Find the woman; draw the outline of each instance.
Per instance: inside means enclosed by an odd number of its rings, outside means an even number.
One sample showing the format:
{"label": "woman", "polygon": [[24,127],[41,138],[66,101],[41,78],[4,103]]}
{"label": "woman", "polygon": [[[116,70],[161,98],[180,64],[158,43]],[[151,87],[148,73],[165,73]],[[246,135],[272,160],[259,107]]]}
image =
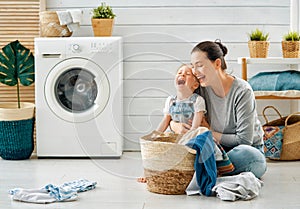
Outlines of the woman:
{"label": "woman", "polygon": [[[206,100],[207,119],[215,141],[221,144],[228,153],[229,158],[234,165],[236,169],[229,174],[232,175],[247,171],[251,171],[256,177],[260,178],[266,172],[266,162],[263,149],[263,132],[257,116],[255,99],[254,94],[250,86],[246,81],[228,74],[226,72],[227,67],[224,58],[227,53],[227,48],[218,40],[214,42],[208,41],[201,42],[193,48],[191,55],[191,63],[193,67],[193,72],[199,80],[201,86],[198,92]],[[190,124],[175,123],[173,120],[170,124],[172,130],[179,133],[184,133],[190,129]]]}

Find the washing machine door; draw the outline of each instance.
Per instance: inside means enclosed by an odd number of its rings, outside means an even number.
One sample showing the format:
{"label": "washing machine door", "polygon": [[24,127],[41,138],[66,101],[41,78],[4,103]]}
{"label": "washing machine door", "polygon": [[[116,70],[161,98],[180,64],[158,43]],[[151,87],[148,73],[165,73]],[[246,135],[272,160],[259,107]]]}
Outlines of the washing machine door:
{"label": "washing machine door", "polygon": [[82,58],[70,58],[62,61],[54,66],[50,71],[46,79],[44,92],[47,103],[49,107],[56,116],[66,121],[78,123],[88,121],[96,117],[104,110],[108,102],[110,94],[109,81],[105,73],[99,65],[90,60]]}

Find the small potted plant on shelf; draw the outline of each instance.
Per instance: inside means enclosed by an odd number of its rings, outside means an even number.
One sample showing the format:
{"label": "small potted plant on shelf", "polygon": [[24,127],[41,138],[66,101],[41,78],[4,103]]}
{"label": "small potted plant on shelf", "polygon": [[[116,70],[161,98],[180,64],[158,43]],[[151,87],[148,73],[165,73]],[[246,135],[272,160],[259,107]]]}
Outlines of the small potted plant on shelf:
{"label": "small potted plant on shelf", "polygon": [[28,159],[31,155],[34,147],[33,139],[34,119],[34,109],[35,105],[32,103],[20,101],[20,85],[28,86],[34,83],[34,57],[30,51],[30,50],[25,47],[17,40],[8,44],[2,48],[2,52],[0,52],[0,82],[9,86],[16,86],[17,102],[4,102],[0,103],[0,155],[3,159],[12,160]]}
{"label": "small potted plant on shelf", "polygon": [[289,32],[283,36],[282,47],[282,51],[284,59],[285,58],[299,58],[300,56],[300,36],[299,32],[293,31],[291,31]]}
{"label": "small potted plant on shelf", "polygon": [[113,12],[111,7],[109,6],[104,2],[103,3],[102,1],[101,6],[98,7],[93,9],[92,24],[94,35],[95,36],[111,36],[112,34],[113,27],[114,23],[114,19],[116,16]]}
{"label": "small potted plant on shelf", "polygon": [[269,33],[265,33],[261,30],[259,29],[257,29],[248,34],[249,38],[248,45],[251,59],[252,58],[265,58],[268,56],[269,46],[269,40],[268,42],[269,37]]}

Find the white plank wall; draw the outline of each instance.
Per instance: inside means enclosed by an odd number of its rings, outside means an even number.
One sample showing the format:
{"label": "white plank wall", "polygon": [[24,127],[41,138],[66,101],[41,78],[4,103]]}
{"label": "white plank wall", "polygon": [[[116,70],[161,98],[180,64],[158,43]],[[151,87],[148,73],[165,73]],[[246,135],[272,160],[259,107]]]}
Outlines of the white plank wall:
{"label": "white plank wall", "polygon": [[[283,35],[289,31],[290,25],[290,2],[279,0],[242,0],[238,1],[234,0],[158,0],[151,1],[147,0],[107,0],[106,2],[112,7],[117,16],[115,22],[113,36],[122,36],[124,40],[124,100],[125,150],[139,150],[139,137],[155,129],[161,119],[164,102],[166,97],[174,92],[173,78],[177,69],[182,62],[189,62],[191,49],[200,41],[220,39],[229,48],[229,53],[226,58],[228,63],[228,72],[240,78],[240,66],[237,62],[237,57],[249,55],[247,44],[248,39],[247,34],[252,30],[259,28],[269,33],[271,43],[269,56],[281,56],[281,40]],[[84,1],[80,0],[46,0],[46,10],[83,9],[83,20],[80,30],[75,32],[72,36],[93,36],[90,19],[92,8],[98,6],[99,0]],[[258,112],[261,116],[262,108],[270,103],[278,108],[284,114],[289,114],[289,109],[284,102],[274,100],[268,101],[259,100],[258,105]],[[249,65],[249,78],[260,71],[283,69],[288,67],[283,65],[268,66]],[[269,112],[270,118],[275,117],[273,112]]]}

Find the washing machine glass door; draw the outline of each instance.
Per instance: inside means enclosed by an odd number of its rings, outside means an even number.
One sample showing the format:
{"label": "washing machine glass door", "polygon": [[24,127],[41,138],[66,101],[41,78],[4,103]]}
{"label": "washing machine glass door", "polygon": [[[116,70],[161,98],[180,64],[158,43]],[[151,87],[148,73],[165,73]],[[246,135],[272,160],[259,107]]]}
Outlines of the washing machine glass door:
{"label": "washing machine glass door", "polygon": [[94,79],[96,77],[92,73],[82,68],[75,67],[68,70],[61,74],[58,78],[54,87],[54,91],[56,98],[61,106],[67,110],[74,113],[78,113],[86,111],[91,108],[92,108],[97,97],[98,91],[97,85]]}
{"label": "washing machine glass door", "polygon": [[109,82],[103,70],[95,63],[89,60],[81,58],[70,58],[59,63],[51,70],[46,79],[45,92],[45,96],[49,107],[54,112],[56,116],[64,120],[72,122],[84,122],[94,118],[104,110],[109,98]]}

